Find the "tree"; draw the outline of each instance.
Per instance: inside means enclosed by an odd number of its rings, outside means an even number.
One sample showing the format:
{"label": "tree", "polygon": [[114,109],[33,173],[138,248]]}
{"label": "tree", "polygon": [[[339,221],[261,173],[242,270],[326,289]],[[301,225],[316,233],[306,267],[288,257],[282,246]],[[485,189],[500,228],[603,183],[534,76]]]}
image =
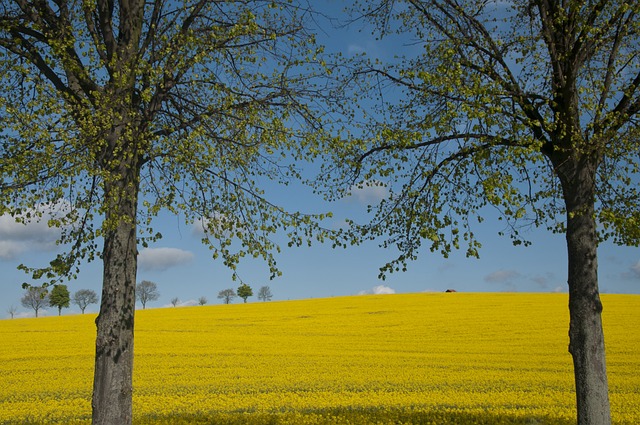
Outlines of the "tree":
{"label": "tree", "polygon": [[295,163],[319,128],[314,112],[317,90],[315,74],[324,70],[313,36],[307,31],[310,15],[305,2],[279,0],[242,2],[193,0],[174,2],[131,0],[72,2],[67,0],[32,2],[3,0],[0,12],[0,109],[0,214],[8,214],[24,224],[38,219],[53,206],[60,207],[48,223],[61,229],[60,245],[69,248],[43,269],[21,266],[34,277],[52,282],[77,276],[80,264],[100,258],[104,267],[100,312],[97,319],[96,355],[92,404],[93,424],[131,424],[133,338],[138,244],[145,246],[162,236],[151,227],[154,217],[164,209],[200,226],[215,258],[220,257],[233,271],[243,256],[264,258],[273,276],[280,274],[272,254],[276,247],[271,236],[284,228],[292,244],[299,245],[323,234],[317,223],[323,216],[291,212],[269,201],[259,186],[268,180],[282,184],[299,176]]}
{"label": "tree", "polygon": [[257,298],[265,302],[270,301],[273,295],[272,294],[269,286],[262,286],[259,290]]}
{"label": "tree", "polygon": [[236,296],[236,292],[231,288],[226,289],[222,290],[218,293],[218,299],[222,299],[225,304],[229,304]]}
{"label": "tree", "polygon": [[73,296],[73,303],[77,305],[81,310],[84,315],[86,307],[90,304],[98,303],[98,298],[96,292],[92,290],[86,289],[82,289],[75,292]]}
{"label": "tree", "polygon": [[202,305],[206,305],[208,302],[207,298],[203,296],[201,296],[198,300],[198,304],[202,306]]}
{"label": "tree", "polygon": [[7,311],[11,317],[12,320],[17,312],[17,307],[16,307],[12,304],[7,310]]}
{"label": "tree", "polygon": [[[640,193],[638,189],[640,136],[640,62],[637,55],[640,44],[640,2],[623,0],[584,1],[515,0],[507,3],[466,0],[382,1],[358,3],[358,15],[367,17],[381,38],[394,35],[409,41],[403,57],[384,65],[363,60],[345,80],[353,84],[360,105],[376,102],[366,113],[353,112],[349,121],[361,120],[351,144],[342,144],[331,167],[347,166],[342,169],[343,195],[353,187],[369,184],[387,185],[389,197],[371,208],[374,216],[367,224],[354,223],[349,236],[354,241],[383,238],[383,247],[396,246],[401,254],[381,268],[381,275],[406,269],[408,261],[415,260],[422,243],[445,255],[464,243],[469,256],[477,256],[480,245],[473,232],[475,219],[482,220],[486,206],[497,207],[515,244],[528,243],[518,232],[524,225],[546,225],[550,230],[567,234],[570,350],[574,363],[578,423],[583,424],[611,423],[597,271],[597,248],[599,241],[610,237],[617,243],[637,246],[640,240]],[[324,169],[324,176],[336,176],[336,169]]]}
{"label": "tree", "polygon": [[156,300],[159,298],[160,294],[155,283],[147,280],[144,280],[137,285],[136,286],[136,297],[141,303],[145,310],[147,302]]}
{"label": "tree", "polygon": [[37,319],[39,310],[48,306],[49,306],[49,298],[46,288],[34,286],[30,286],[26,288],[25,293],[21,299],[21,303],[23,307],[33,309],[35,313],[35,316]]}
{"label": "tree", "polygon": [[173,299],[172,297],[171,303],[173,307],[176,307],[179,302],[179,298],[178,297],[174,297]]}
{"label": "tree", "polygon": [[243,282],[237,289],[237,296],[243,299],[245,304],[246,302],[248,297],[253,296],[253,292],[251,287]]}
{"label": "tree", "polygon": [[49,296],[49,305],[58,308],[59,314],[61,316],[61,308],[68,308],[70,304],[70,294],[66,285],[58,284],[53,287]]}

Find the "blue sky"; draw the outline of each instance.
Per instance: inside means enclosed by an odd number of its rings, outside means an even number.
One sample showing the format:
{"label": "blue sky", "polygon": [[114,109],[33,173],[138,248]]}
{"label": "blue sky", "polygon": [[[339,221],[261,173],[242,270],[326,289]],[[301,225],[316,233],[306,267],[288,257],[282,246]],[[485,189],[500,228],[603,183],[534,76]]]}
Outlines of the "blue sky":
{"label": "blue sky", "polygon": [[[375,293],[400,293],[444,290],[451,288],[462,291],[566,292],[566,252],[564,235],[551,234],[543,229],[530,229],[526,235],[533,243],[530,247],[513,246],[509,238],[497,235],[504,225],[487,210],[487,220],[474,229],[483,245],[480,259],[465,258],[464,252],[455,251],[448,259],[424,249],[419,260],[409,264],[408,272],[390,274],[384,282],[377,278],[378,268],[395,255],[395,251],[381,249],[373,242],[346,249],[317,244],[309,248],[287,248],[284,242],[281,254],[276,257],[283,276],[270,281],[268,269],[260,260],[248,259],[240,264],[238,272],[241,279],[257,291],[263,285],[269,285],[276,300],[281,300]],[[173,297],[178,297],[183,305],[193,304],[201,296],[205,296],[211,304],[220,303],[216,296],[221,289],[236,288],[241,282],[231,280],[232,273],[219,262],[212,260],[210,252],[201,243],[198,228],[184,224],[179,216],[161,215],[156,222],[156,227],[165,237],[153,245],[140,251],[138,281],[149,280],[157,283],[161,295],[159,300],[150,302],[146,308],[167,307]],[[41,224],[17,225],[8,217],[0,217],[0,256],[1,286],[0,317],[7,317],[10,305],[17,306],[20,317],[32,316],[33,312],[22,307],[19,301],[23,291],[19,285],[28,277],[15,267],[23,261],[31,265],[46,264],[58,250],[55,245],[56,231]],[[600,288],[603,293],[640,293],[640,248],[618,247],[608,242],[601,245],[599,252]],[[335,214],[326,225],[340,227],[345,217],[363,217],[367,204],[374,203],[385,194],[378,189],[364,189],[347,198],[328,204],[308,191],[297,189],[294,197],[299,208],[307,212],[332,210]],[[101,287],[101,265],[100,261],[85,265],[76,281],[67,282],[71,293],[81,289],[94,289],[99,295]],[[78,306],[73,306],[63,314],[79,313]],[[50,308],[43,315],[56,315],[57,311]],[[97,311],[98,305],[91,305],[86,311]],[[254,296],[249,302],[258,302]]]}
{"label": "blue sky", "polygon": [[[295,299],[376,293],[443,291],[449,288],[467,292],[476,291],[566,292],[566,251],[564,235],[554,235],[543,229],[530,229],[526,235],[533,243],[530,247],[514,247],[508,237],[498,236],[504,225],[487,209],[486,220],[473,230],[483,245],[479,259],[465,259],[464,252],[456,251],[447,259],[423,248],[419,260],[409,264],[408,272],[390,274],[384,282],[377,279],[378,268],[396,256],[395,251],[380,249],[375,242],[345,249],[316,244],[310,248],[287,248],[285,242],[276,258],[283,276],[270,281],[268,268],[263,262],[249,259],[241,263],[238,272],[243,281],[253,287],[255,294],[262,285],[269,285],[276,300]],[[231,280],[232,273],[218,261],[211,260],[210,252],[200,243],[201,235],[196,228],[185,224],[180,217],[161,215],[153,227],[164,235],[162,240],[140,251],[138,281],[149,280],[157,283],[161,295],[159,300],[150,302],[146,308],[169,307],[171,298],[178,297],[183,305],[194,304],[199,297],[205,296],[211,304],[220,303],[216,296],[221,289],[236,288],[241,282]],[[45,264],[55,256],[57,232],[43,224],[17,225],[9,217],[1,216],[0,221],[0,318],[8,317],[10,305],[17,307],[19,317],[32,316],[33,312],[20,305],[21,284],[29,277],[15,268],[21,263],[32,265]],[[618,247],[607,241],[599,248],[599,270],[600,288],[603,293],[640,293],[640,248]],[[334,216],[327,224],[334,227],[342,226],[345,217],[362,217],[368,204],[374,204],[386,194],[379,188],[369,188],[356,191],[350,197],[328,204],[305,188],[287,189],[287,198],[295,201],[295,207],[304,212],[334,211]],[[320,38],[332,49],[347,55],[364,52],[384,60],[393,56],[397,47],[386,43],[379,43],[367,32],[351,28],[343,31],[329,30]],[[92,289],[101,294],[101,262],[84,265],[78,279],[67,283],[72,293],[80,289]],[[78,306],[73,306],[63,314],[79,313]],[[97,312],[99,305],[90,305],[87,311]],[[54,315],[58,312],[51,308],[43,314]],[[332,1],[327,3],[335,7],[344,3]],[[254,296],[249,302],[258,302]]]}

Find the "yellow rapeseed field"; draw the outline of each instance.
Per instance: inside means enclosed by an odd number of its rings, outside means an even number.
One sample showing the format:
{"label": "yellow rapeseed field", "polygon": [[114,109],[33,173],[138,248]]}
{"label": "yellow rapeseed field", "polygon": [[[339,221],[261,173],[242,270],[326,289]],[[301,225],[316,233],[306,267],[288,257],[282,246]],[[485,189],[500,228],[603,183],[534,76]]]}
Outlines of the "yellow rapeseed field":
{"label": "yellow rapeseed field", "polygon": [[[567,294],[422,293],[414,294],[345,297],[309,300],[146,310],[136,312],[134,395],[134,423],[139,424],[487,424],[575,424],[572,363],[568,350]],[[51,423],[89,423],[96,315],[88,315],[0,320],[0,424]],[[640,424],[640,295],[603,295],[605,332],[613,421],[617,424]]]}

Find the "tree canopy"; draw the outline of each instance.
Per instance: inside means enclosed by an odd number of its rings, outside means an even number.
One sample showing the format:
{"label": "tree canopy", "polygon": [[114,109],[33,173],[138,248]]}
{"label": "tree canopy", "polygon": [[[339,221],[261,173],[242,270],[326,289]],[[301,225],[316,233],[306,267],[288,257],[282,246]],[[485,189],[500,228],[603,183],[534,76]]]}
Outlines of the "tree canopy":
{"label": "tree canopy", "polygon": [[73,303],[77,305],[81,310],[82,314],[84,314],[86,307],[90,304],[98,303],[98,297],[95,291],[87,289],[82,289],[75,292],[73,296]]}
{"label": "tree canopy", "polygon": [[228,304],[237,296],[236,291],[235,292],[232,288],[229,288],[219,291],[217,298],[223,300],[224,304]]}
{"label": "tree canopy", "polygon": [[269,286],[262,286],[259,290],[257,298],[265,302],[270,301],[273,296]]}
{"label": "tree canopy", "polygon": [[150,301],[157,300],[160,296],[160,294],[156,283],[146,280],[142,280],[136,287],[136,297],[141,303],[144,309],[146,308],[146,304]]}
{"label": "tree canopy", "polygon": [[66,285],[60,284],[56,284],[52,289],[49,295],[49,305],[59,308],[57,309],[60,316],[62,308],[68,308],[71,300],[69,291]]}
{"label": "tree canopy", "polygon": [[35,286],[31,286],[26,288],[23,296],[20,301],[22,306],[26,308],[30,308],[34,310],[35,316],[37,318],[40,310],[49,306],[49,297],[46,289],[41,287]]}
{"label": "tree canopy", "polygon": [[238,287],[236,292],[237,296],[243,299],[244,303],[246,303],[248,297],[254,296],[253,295],[253,291],[251,287],[245,283],[243,283]]}

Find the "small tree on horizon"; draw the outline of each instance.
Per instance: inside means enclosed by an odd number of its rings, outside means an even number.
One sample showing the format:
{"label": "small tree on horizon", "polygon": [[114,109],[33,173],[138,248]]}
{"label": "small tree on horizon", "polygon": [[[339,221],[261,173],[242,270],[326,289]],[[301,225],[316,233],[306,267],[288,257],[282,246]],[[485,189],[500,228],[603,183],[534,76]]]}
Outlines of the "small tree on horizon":
{"label": "small tree on horizon", "polygon": [[198,300],[198,304],[202,306],[202,305],[206,305],[208,301],[206,297],[205,296],[201,296]]}
{"label": "small tree on horizon", "polygon": [[150,281],[144,280],[136,285],[136,297],[141,303],[143,308],[145,310],[147,302],[157,300],[160,296],[159,292],[157,288],[157,284]]}
{"label": "small tree on horizon", "polygon": [[62,308],[68,308],[70,304],[70,294],[67,285],[59,284],[54,286],[49,297],[49,304],[54,307],[57,307],[59,315],[60,317]]}
{"label": "small tree on horizon", "polygon": [[176,307],[179,302],[179,298],[178,297],[174,297],[171,301],[172,306],[175,307]]}
{"label": "small tree on horizon", "polygon": [[75,292],[73,296],[73,303],[77,305],[81,310],[84,315],[86,307],[90,304],[94,304],[98,303],[98,298],[96,292],[92,290],[86,289],[82,289]]}
{"label": "small tree on horizon", "polygon": [[262,286],[259,290],[257,298],[265,302],[270,301],[273,295],[272,294],[269,286]]}
{"label": "small tree on horizon", "polygon": [[12,304],[7,310],[11,317],[11,319],[14,319],[14,317],[17,312],[17,307]]}
{"label": "small tree on horizon", "polygon": [[218,293],[218,299],[222,299],[225,304],[229,304],[230,303],[232,299],[236,297],[236,293],[233,289],[229,288],[223,290]]}
{"label": "small tree on horizon", "polygon": [[251,287],[244,283],[238,287],[237,291],[237,295],[244,300],[244,303],[246,303],[248,297],[253,296],[253,292]]}
{"label": "small tree on horizon", "polygon": [[35,313],[35,316],[37,319],[39,310],[48,306],[49,306],[49,299],[47,291],[45,288],[36,286],[31,286],[26,288],[26,292],[21,299],[21,303],[23,307],[33,309]]}

